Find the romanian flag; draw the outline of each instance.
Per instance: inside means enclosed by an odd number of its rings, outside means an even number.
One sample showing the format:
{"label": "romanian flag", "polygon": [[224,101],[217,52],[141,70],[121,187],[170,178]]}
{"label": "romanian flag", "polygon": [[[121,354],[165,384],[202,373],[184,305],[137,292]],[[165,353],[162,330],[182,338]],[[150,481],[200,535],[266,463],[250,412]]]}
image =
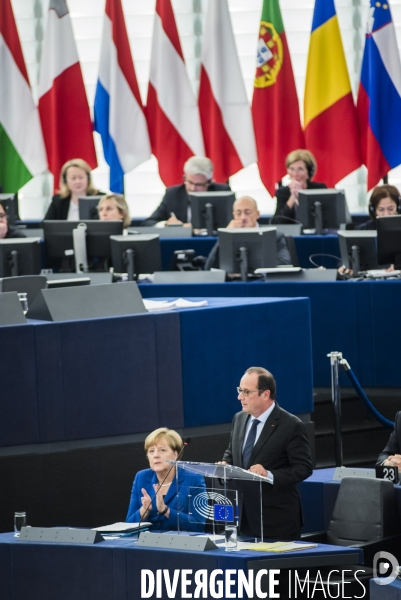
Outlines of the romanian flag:
{"label": "romanian flag", "polygon": [[360,126],[363,161],[368,169],[368,189],[373,188],[388,171],[401,163],[401,67],[394,26],[388,1],[382,3],[371,0],[369,14],[357,106],[358,116]]}
{"label": "romanian flag", "polygon": [[362,164],[356,113],[339,27],[334,0],[316,0],[315,4],[309,50],[305,88],[304,111],[304,123],[306,146],[315,156],[318,164],[318,179],[331,187]]}
{"label": "romanian flag", "polygon": [[257,51],[257,66],[254,84],[252,107],[252,112],[258,156],[258,167],[262,181],[270,194],[274,197],[276,184],[286,173],[285,160],[286,155],[293,150],[304,147],[304,137],[300,122],[299,108],[291,61],[279,5],[279,0],[264,0],[262,10]]}

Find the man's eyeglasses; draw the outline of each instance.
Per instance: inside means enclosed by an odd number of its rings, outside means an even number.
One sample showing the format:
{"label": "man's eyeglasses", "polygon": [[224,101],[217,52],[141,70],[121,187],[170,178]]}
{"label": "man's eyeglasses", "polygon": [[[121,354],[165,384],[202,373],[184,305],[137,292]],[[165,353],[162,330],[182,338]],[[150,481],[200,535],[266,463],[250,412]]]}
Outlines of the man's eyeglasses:
{"label": "man's eyeglasses", "polygon": [[252,393],[264,391],[265,390],[258,390],[260,389],[254,390],[243,389],[239,387],[235,388],[237,389],[238,394],[242,394],[243,396],[247,397]]}
{"label": "man's eyeglasses", "polygon": [[3,213],[5,212],[1,213],[0,214],[0,219],[7,219],[8,217],[7,213]]}
{"label": "man's eyeglasses", "polygon": [[190,181],[192,180],[186,179],[184,176],[184,183],[188,184],[194,187],[194,188],[205,189],[209,186],[210,182],[211,181],[207,181],[202,183],[197,183]]}

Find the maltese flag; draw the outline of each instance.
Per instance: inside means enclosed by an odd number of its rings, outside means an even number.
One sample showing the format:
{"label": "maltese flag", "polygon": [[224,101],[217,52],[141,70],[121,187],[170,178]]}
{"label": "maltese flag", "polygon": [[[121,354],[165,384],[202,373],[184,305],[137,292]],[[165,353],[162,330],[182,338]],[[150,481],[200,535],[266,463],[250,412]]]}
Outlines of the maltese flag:
{"label": "maltese flag", "polygon": [[110,168],[110,190],[117,193],[123,193],[124,187],[124,174],[130,171],[143,162],[149,159],[151,155],[149,136],[130,48],[122,7],[121,0],[106,0],[99,72],[94,104],[95,129],[101,136],[105,159]]}
{"label": "maltese flag", "polygon": [[171,186],[182,182],[182,171],[184,163],[193,155],[204,156],[204,148],[199,113],[196,98],[191,86],[186,68],[172,8],[170,0],[157,0],[156,5],[152,45],[150,76],[146,112],[153,153],[158,159],[160,177],[166,186]]}
{"label": "maltese flag", "polygon": [[38,105],[49,167],[54,176],[55,187],[57,187],[58,179],[62,165],[67,161],[78,157],[83,159],[93,168],[97,167],[97,162],[93,136],[93,128],[86,94],[74,38],[70,16],[67,5],[66,0],[50,0],[47,24],[43,46],[40,72],[39,99]]}
{"label": "maltese flag", "polygon": [[257,161],[257,154],[251,112],[242,76],[228,9],[227,0],[209,0],[204,32],[199,97],[199,105],[206,155],[214,162],[214,180],[219,181],[227,181],[228,177],[248,165]]}

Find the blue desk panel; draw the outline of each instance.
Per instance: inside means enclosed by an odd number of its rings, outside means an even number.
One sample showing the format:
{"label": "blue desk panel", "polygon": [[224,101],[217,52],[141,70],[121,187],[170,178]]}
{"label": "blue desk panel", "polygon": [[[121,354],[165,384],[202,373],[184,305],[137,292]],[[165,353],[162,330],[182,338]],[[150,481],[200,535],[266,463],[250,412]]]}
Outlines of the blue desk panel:
{"label": "blue desk panel", "polygon": [[[157,569],[169,569],[172,581],[174,569],[191,569],[193,579],[195,570],[206,569],[209,575],[214,569],[242,571],[247,574],[249,561],[252,561],[252,567],[256,572],[260,561],[262,568],[297,568],[303,560],[319,565],[322,560],[333,565],[348,561],[359,564],[362,560],[362,553],[359,549],[320,545],[316,548],[281,555],[247,551],[228,553],[220,549],[204,552],[157,550],[136,547],[132,540],[111,540],[87,547],[69,544],[22,543],[11,534],[0,534],[0,600],[27,600],[32,598],[44,600],[138,600],[141,596],[141,569],[149,569],[155,574]],[[176,598],[182,598],[179,586]],[[194,589],[191,585],[187,591],[193,593]],[[167,598],[163,585],[163,598]]]}
{"label": "blue desk panel", "polygon": [[[175,428],[229,422],[240,407],[235,389],[246,368],[256,365],[264,365],[271,369],[278,382],[278,403],[295,414],[312,412],[313,404],[310,311],[308,299],[211,298],[207,307],[170,312],[56,323],[32,321],[25,325],[0,328],[0,347],[3,351],[0,372],[2,379],[2,400],[0,412],[0,445],[5,446],[92,438],[149,431],[162,426]],[[287,327],[289,314],[295,318],[296,325]],[[288,378],[288,365],[293,363],[292,376]],[[294,348],[298,358],[294,362]]]}
{"label": "blue desk panel", "polygon": [[378,585],[372,578],[370,581],[370,600],[401,600],[401,581],[397,579],[391,583],[387,585]]}
{"label": "blue desk panel", "polygon": [[[311,306],[312,340],[314,379],[314,386],[330,386],[330,366],[327,353],[333,351],[342,351],[363,386],[392,387],[401,385],[401,347],[399,341],[401,337],[401,322],[398,318],[389,319],[384,315],[395,315],[396,306],[401,303],[401,281],[366,281],[310,282],[264,282],[258,281],[247,283],[238,282],[207,284],[163,285],[141,284],[140,289],[143,297],[169,296],[174,297],[204,296],[251,297],[309,297]],[[296,320],[289,314],[288,327],[295,326]],[[341,376],[342,384],[351,385],[343,372]]]}
{"label": "blue desk panel", "polygon": [[[294,239],[300,265],[304,268],[311,268],[312,264],[309,260],[309,256],[313,254],[329,254],[338,257],[338,260],[329,257],[317,256],[313,259],[317,264],[330,268],[337,268],[340,257],[339,243],[337,234],[319,235],[308,235],[294,236]],[[196,256],[201,255],[207,257],[217,240],[217,237],[202,237],[183,238],[164,238],[160,240],[161,245],[162,265],[162,270],[171,270],[173,265],[173,256],[175,250],[190,249],[195,249]]]}

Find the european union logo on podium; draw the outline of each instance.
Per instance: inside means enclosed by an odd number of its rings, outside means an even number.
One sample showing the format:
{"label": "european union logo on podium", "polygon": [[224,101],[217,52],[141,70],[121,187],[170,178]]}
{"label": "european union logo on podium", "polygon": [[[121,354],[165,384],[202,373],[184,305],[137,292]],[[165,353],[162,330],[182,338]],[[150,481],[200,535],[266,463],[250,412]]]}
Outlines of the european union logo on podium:
{"label": "european union logo on podium", "polygon": [[234,522],[234,508],[232,505],[216,504],[214,506],[214,521]]}

